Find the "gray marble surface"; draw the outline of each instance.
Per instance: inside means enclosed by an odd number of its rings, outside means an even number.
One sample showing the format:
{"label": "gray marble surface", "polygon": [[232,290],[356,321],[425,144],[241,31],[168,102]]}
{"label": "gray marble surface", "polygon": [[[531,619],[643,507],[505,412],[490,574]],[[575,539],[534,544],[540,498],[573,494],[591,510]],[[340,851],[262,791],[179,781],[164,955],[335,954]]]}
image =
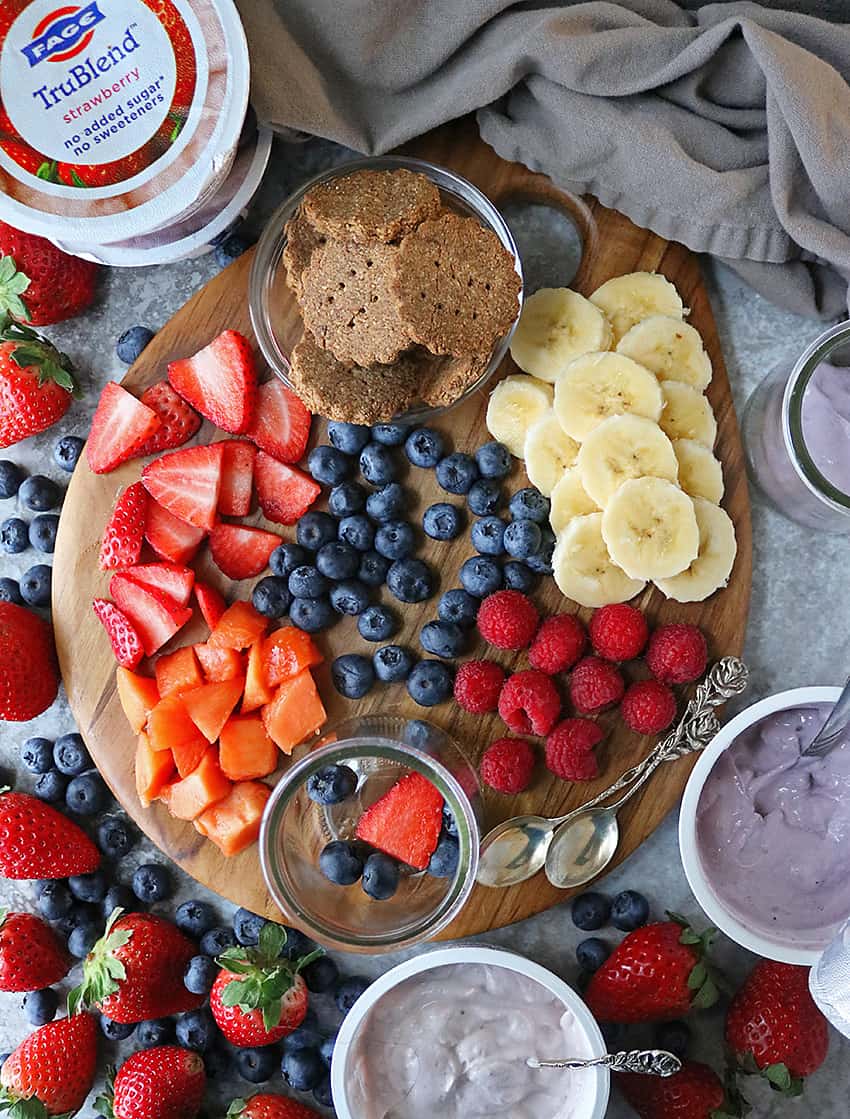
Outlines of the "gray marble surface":
{"label": "gray marble surface", "polygon": [[[840,683],[847,671],[850,600],[845,591],[850,537],[817,536],[780,517],[753,492],[754,568],[753,595],[745,655],[753,676],[747,702],[794,685]],[[157,329],[217,271],[212,256],[164,267],[106,273],[96,307],[79,320],[51,329],[50,336],[77,361],[87,394],[57,429],[12,449],[11,458],[62,480],[49,455],[58,434],[85,433],[102,384],[125,373],[114,353],[114,341],[126,326],[141,322]],[[756,383],[774,364],[796,353],[820,332],[820,326],[769,305],[726,270],[707,263],[710,293],[739,412]],[[674,812],[637,853],[599,885],[609,894],[630,886],[647,893],[657,916],[669,907],[705,923],[680,868]],[[833,1119],[846,1116],[850,1077],[850,1044],[833,1031],[828,1062],[809,1082],[803,1100],[785,1103],[756,1084],[751,1089],[755,1118],[790,1116]],[[563,905],[537,917],[478,939],[523,953],[573,982],[578,977],[573,951],[580,937]],[[295,184],[343,154],[324,143],[277,144],[265,182],[248,220],[256,231]],[[52,738],[73,728],[63,696],[50,711],[30,724],[0,724],[0,767],[13,770],[19,744],[33,733]],[[713,1010],[694,1019],[695,1054],[720,1068],[722,1060],[722,1013]],[[0,994],[0,1051],[7,1050],[27,1033],[17,995]],[[741,978],[753,963],[753,958],[721,936],[716,955],[733,980]],[[212,1082],[209,1111],[222,1116],[224,1101],[251,1089],[243,1080],[227,1079]],[[375,976],[401,958],[396,956],[377,959],[338,958],[347,972]],[[0,883],[1,904],[29,907],[33,898],[28,884]],[[167,859],[145,842],[119,867],[118,878],[127,882],[137,862]],[[31,551],[20,557],[0,556],[0,574],[17,576],[35,561]],[[208,893],[174,867],[178,900]],[[335,1029],[336,1017],[328,1000],[315,1000],[324,1024]],[[615,1119],[633,1114],[614,1093],[608,1115]],[[0,502],[0,519],[13,514],[15,501]],[[230,915],[233,906],[217,900],[222,919]],[[123,1056],[104,1045],[104,1057]]]}

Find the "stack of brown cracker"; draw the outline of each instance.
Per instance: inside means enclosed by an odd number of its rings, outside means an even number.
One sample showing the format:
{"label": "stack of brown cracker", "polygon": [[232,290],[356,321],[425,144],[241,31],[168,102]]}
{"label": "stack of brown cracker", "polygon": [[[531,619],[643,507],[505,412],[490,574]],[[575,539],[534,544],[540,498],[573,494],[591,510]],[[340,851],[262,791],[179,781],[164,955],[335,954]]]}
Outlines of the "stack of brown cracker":
{"label": "stack of brown cracker", "polygon": [[284,258],[287,280],[300,308],[306,330],[291,355],[291,382],[310,410],[334,420],[368,424],[390,420],[420,401],[439,408],[453,403],[484,373],[495,343],[508,332],[517,315],[520,281],[512,257],[494,233],[476,221],[444,208],[438,189],[426,176],[402,169],[391,171],[360,171],[319,184],[306,194],[298,211],[287,224]]}

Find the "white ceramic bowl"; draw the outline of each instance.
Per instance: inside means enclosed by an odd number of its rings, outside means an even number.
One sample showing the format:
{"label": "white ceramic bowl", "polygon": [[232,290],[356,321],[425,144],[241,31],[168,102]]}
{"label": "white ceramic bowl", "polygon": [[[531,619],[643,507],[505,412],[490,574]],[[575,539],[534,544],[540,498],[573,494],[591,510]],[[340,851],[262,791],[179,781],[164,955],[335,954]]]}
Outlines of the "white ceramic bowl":
{"label": "white ceramic bowl", "polygon": [[[483,964],[506,969],[528,977],[549,991],[569,1009],[586,1035],[590,1052],[595,1056],[605,1054],[606,1046],[598,1025],[584,1002],[568,984],[548,970],[518,955],[501,949],[483,946],[459,946],[429,950],[394,967],[374,982],[357,1001],[344,1020],[335,1044],[331,1072],[333,1102],[338,1119],[363,1119],[362,1114],[349,1106],[347,1090],[348,1079],[347,1066],[352,1044],[362,1023],[373,1006],[389,991],[411,977],[443,966],[455,964]],[[593,1095],[575,1119],[603,1119],[607,1108],[610,1085],[610,1074],[607,1069],[592,1069]]]}
{"label": "white ceramic bowl", "polygon": [[725,725],[701,755],[689,778],[682,800],[679,821],[679,842],[681,858],[688,882],[698,902],[713,924],[739,945],[762,957],[797,965],[814,966],[829,938],[819,947],[796,946],[783,939],[772,939],[747,927],[726,906],[714,890],[703,868],[696,840],[696,818],[699,801],[707,779],[720,755],[745,731],[766,717],[781,710],[817,704],[835,704],[841,688],[823,686],[792,689],[766,698],[743,711]]}

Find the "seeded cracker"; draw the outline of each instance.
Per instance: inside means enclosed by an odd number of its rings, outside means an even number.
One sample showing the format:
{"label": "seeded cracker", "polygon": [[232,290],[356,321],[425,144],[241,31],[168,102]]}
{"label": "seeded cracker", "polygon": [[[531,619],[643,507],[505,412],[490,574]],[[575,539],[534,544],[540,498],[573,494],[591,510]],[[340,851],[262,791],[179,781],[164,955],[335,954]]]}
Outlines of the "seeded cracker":
{"label": "seeded cracker", "polygon": [[287,284],[299,300],[302,296],[302,273],[309,263],[314,249],[325,243],[326,239],[324,235],[318,232],[305,215],[302,206],[287,223],[284,230],[287,240],[283,253],[283,262],[285,267]]}
{"label": "seeded cracker", "polygon": [[303,203],[306,214],[315,227],[327,236],[342,240],[391,242],[411,231],[423,220],[436,215],[440,207],[439,190],[423,175],[400,169],[393,171],[360,171],[319,184],[308,192]]}

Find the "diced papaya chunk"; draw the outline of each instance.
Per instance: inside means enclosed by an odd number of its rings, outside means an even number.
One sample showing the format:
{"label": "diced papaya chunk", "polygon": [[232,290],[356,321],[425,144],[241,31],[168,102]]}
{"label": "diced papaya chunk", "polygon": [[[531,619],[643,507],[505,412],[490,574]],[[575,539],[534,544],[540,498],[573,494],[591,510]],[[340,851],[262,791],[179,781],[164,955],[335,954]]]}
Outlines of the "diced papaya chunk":
{"label": "diced papaya chunk", "polygon": [[262,710],[263,723],[269,735],[284,754],[290,755],[295,747],[320,728],[326,720],[326,713],[309,668],[281,683],[271,703],[264,706]]}
{"label": "diced papaya chunk", "polygon": [[151,711],[148,718],[148,733],[152,749],[157,750],[166,750],[178,748],[194,741],[198,738],[198,729],[190,717],[180,697],[172,694],[161,699]]}
{"label": "diced papaya chunk", "polygon": [[152,708],[158,703],[160,697],[156,681],[150,677],[146,677],[119,666],[116,670],[116,685],[120,703],[133,732],[137,734],[142,731]]}
{"label": "diced papaya chunk", "polygon": [[256,710],[267,703],[271,702],[274,697],[274,691],[266,681],[262,661],[263,641],[259,640],[250,647],[244,694],[240,711],[245,714]]}
{"label": "diced papaya chunk", "polygon": [[194,823],[197,830],[217,845],[226,857],[238,854],[256,840],[259,834],[263,811],[271,793],[269,787],[258,781],[242,781],[234,785],[229,795],[212,806],[195,819]]}
{"label": "diced papaya chunk", "polygon": [[209,742],[216,742],[220,733],[242,696],[245,681],[240,676],[230,680],[208,683],[185,694],[182,698],[187,711],[197,727]]}
{"label": "diced papaya chunk", "polygon": [[152,749],[147,734],[139,733],[135,762],[135,776],[137,792],[141,803],[146,807],[154,800],[159,797],[175,772],[174,762],[170,751],[156,751]]}
{"label": "diced papaya chunk", "polygon": [[172,748],[171,753],[180,778],[185,778],[197,768],[207,749],[209,744],[201,732],[196,730],[196,736],[193,740],[184,742]]}
{"label": "diced papaya chunk", "polygon": [[219,744],[221,769],[233,781],[264,777],[276,770],[280,754],[266,731],[259,714],[232,716],[221,730]]}
{"label": "diced papaya chunk", "polygon": [[204,681],[196,655],[192,646],[184,646],[171,653],[159,657],[154,667],[159,693],[163,697],[172,693],[178,695],[202,685]]}
{"label": "diced papaya chunk", "polygon": [[323,659],[322,655],[308,634],[294,626],[288,626],[277,630],[266,638],[263,643],[263,665],[266,681],[272,689],[285,680],[297,675],[305,669],[321,664]]}
{"label": "diced papaya chunk", "polygon": [[248,601],[236,600],[222,615],[210,636],[209,643],[214,646],[240,650],[246,649],[265,633],[269,622]]}
{"label": "diced papaya chunk", "polygon": [[217,760],[218,751],[215,747],[209,746],[194,771],[184,778],[169,785],[163,792],[162,799],[173,816],[183,820],[193,820],[212,805],[224,799],[230,792],[232,784],[222,773]]}
{"label": "diced papaya chunk", "polygon": [[194,650],[201,665],[205,677],[208,682],[228,680],[244,675],[243,658],[237,650],[220,647],[207,644],[195,644]]}

